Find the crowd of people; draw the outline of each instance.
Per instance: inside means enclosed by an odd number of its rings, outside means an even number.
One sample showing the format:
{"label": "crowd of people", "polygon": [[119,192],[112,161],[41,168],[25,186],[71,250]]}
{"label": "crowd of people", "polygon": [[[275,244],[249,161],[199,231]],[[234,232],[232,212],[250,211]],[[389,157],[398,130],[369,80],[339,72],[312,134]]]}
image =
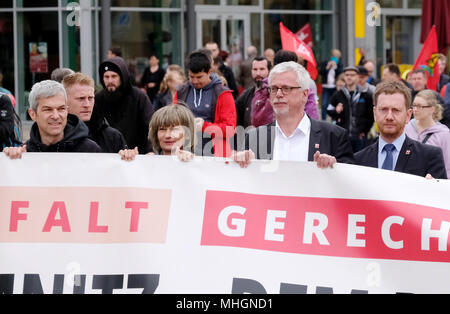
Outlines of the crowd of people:
{"label": "crowd of people", "polygon": [[66,68],[53,71],[52,79],[34,84],[30,93],[28,114],[34,122],[28,142],[23,143],[15,136],[16,118],[11,98],[0,92],[0,143],[6,155],[14,159],[27,152],[56,152],[119,153],[123,160],[131,161],[139,154],[176,155],[183,161],[189,161],[195,156],[230,157],[244,169],[255,159],[298,161],[315,161],[320,168],[333,167],[335,163],[346,163],[397,171],[430,178],[447,179],[450,173],[450,80],[447,74],[447,57],[439,56],[441,79],[437,91],[427,90],[427,73],[420,69],[404,72],[403,77],[397,64],[384,65],[380,81],[373,76],[377,65],[372,61],[363,59],[360,65],[343,66],[340,50],[332,49],[329,59],[319,66],[321,90],[305,68],[305,61],[295,53],[284,50],[276,52],[268,48],[261,57],[254,45],[248,48],[248,57],[236,74],[227,64],[227,53],[220,50],[217,43],[210,42],[202,49],[190,53],[186,60],[185,70],[175,64],[163,69],[156,55],[150,55],[149,66],[137,84],[118,48],[111,49],[110,56],[99,66],[99,78],[103,89],[96,93],[94,79]]}

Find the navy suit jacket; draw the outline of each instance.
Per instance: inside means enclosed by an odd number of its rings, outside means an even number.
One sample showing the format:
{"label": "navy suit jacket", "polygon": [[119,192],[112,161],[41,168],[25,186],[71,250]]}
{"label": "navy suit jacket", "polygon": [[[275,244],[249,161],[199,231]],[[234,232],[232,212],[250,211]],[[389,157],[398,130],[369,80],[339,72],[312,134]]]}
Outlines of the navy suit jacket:
{"label": "navy suit jacket", "polygon": [[[441,148],[429,145],[423,144],[406,137],[405,141],[400,152],[396,166],[394,171],[425,177],[428,173],[437,179],[447,179],[446,170],[443,155]],[[355,154],[356,165],[378,168],[378,148],[379,142],[377,142]]]}
{"label": "navy suit jacket", "polygon": [[[318,150],[323,154],[327,154],[335,157],[339,163],[355,164],[351,143],[350,143],[348,131],[340,127],[327,122],[318,121],[311,118],[311,126],[308,161],[314,161],[314,155]],[[274,123],[251,130],[246,134],[245,143],[245,150],[251,149],[256,154],[256,159],[273,160],[273,152],[276,130],[276,123]]]}

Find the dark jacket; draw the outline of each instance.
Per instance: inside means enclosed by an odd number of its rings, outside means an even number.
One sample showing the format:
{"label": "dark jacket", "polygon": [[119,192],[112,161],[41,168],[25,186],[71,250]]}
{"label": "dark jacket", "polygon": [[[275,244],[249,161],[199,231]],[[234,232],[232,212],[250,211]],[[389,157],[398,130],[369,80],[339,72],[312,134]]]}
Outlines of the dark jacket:
{"label": "dark jacket", "polygon": [[449,83],[450,83],[450,77],[447,75],[443,73],[444,74],[441,74],[439,83],[438,83],[437,87],[437,91],[440,92],[443,87]]}
{"label": "dark jacket", "polygon": [[26,144],[27,148],[27,152],[47,152],[70,153],[101,153],[101,148],[96,143],[88,138],[89,132],[88,128],[77,116],[68,114],[67,124],[64,130],[64,139],[57,143],[49,146],[42,143],[38,126],[36,123],[32,126],[30,134],[30,139]]}
{"label": "dark jacket", "polygon": [[[322,84],[327,84],[328,76],[330,70],[327,70],[326,68],[330,60],[326,60],[328,61],[325,61],[321,64],[319,72],[322,78]],[[340,61],[337,65],[336,73],[335,77],[336,81],[338,77],[342,72],[343,74],[344,67],[342,63]]]}
{"label": "dark jacket", "polygon": [[[158,93],[160,89],[161,83],[163,80],[166,73],[162,68],[157,68],[159,69],[155,72],[151,72],[151,68],[147,67],[144,72],[141,80],[141,84],[147,92],[147,94],[149,98],[152,103],[154,102]],[[150,88],[146,86],[150,83],[155,83],[155,87],[151,88]]]}
{"label": "dark jacket", "polygon": [[221,64],[219,67],[219,71],[221,72],[227,81],[229,89],[231,90],[233,95],[234,99],[237,99],[239,95],[239,92],[235,77],[233,72],[232,69],[224,64]]}
{"label": "dark jacket", "polygon": [[147,154],[150,150],[150,144],[148,139],[149,129],[149,125],[153,112],[153,107],[147,95],[138,88],[133,86],[130,77],[128,69],[124,60],[120,57],[116,57],[106,61],[100,66],[100,72],[101,82],[104,88],[106,88],[103,78],[105,67],[113,68],[118,71],[121,78],[122,83],[120,87],[121,97],[113,101],[108,96],[107,92],[104,90],[96,94],[95,104],[93,114],[91,120],[95,125],[100,124],[103,119],[106,119],[109,125],[122,133],[130,149],[138,147],[140,154]]}
{"label": "dark jacket", "polygon": [[116,129],[111,127],[107,124],[106,120],[103,120],[102,123],[95,126],[88,124],[90,130],[89,137],[99,145],[103,153],[117,153],[121,150],[128,148],[125,140],[122,134]]}
{"label": "dark jacket", "polygon": [[377,79],[372,76],[370,76],[368,81],[366,82],[369,83],[370,85],[377,86],[381,81]]}
{"label": "dark jacket", "polygon": [[14,146],[14,109],[10,99],[6,94],[1,93],[0,96],[0,152],[5,147]]}
{"label": "dark jacket", "polygon": [[[424,144],[418,142],[406,137],[395,168],[395,171],[425,177],[428,173],[437,179],[447,179],[446,169],[445,166],[442,149],[438,147]],[[355,154],[356,165],[378,168],[379,166],[378,158],[379,146],[379,141],[367,147],[363,150]]]}
{"label": "dark jacket", "polygon": [[239,97],[237,100],[236,104],[237,116],[237,125],[246,128],[252,125],[251,117],[252,109],[252,103],[254,96],[256,88],[256,86],[250,88],[245,90]]}
{"label": "dark jacket", "polygon": [[[374,122],[373,109],[373,99],[369,93],[361,92],[359,85],[356,91],[360,93],[359,101],[351,107],[351,100],[346,95],[344,89],[336,92],[331,99],[330,105],[327,111],[330,116],[335,120],[337,125],[349,130],[351,136],[358,136],[362,133],[367,134],[372,127]],[[340,102],[344,105],[344,110],[339,115],[336,111],[336,108]]]}
{"label": "dark jacket", "polygon": [[173,103],[173,98],[172,94],[168,88],[165,92],[159,93],[157,95],[153,103],[153,108],[154,112],[155,112],[164,107]]}
{"label": "dark jacket", "polygon": [[[314,155],[318,150],[323,154],[327,154],[335,157],[339,163],[354,164],[354,159],[352,147],[349,138],[347,130],[327,122],[318,121],[310,118],[311,122],[311,127],[308,158],[308,161],[314,161]],[[273,159],[276,128],[275,122],[269,125],[250,130],[246,135],[245,144],[245,151],[250,149],[256,154],[256,159],[269,160]]]}
{"label": "dark jacket", "polygon": [[443,101],[443,104],[442,102],[444,109],[443,118],[440,122],[450,128],[450,83],[446,85],[446,89]]}

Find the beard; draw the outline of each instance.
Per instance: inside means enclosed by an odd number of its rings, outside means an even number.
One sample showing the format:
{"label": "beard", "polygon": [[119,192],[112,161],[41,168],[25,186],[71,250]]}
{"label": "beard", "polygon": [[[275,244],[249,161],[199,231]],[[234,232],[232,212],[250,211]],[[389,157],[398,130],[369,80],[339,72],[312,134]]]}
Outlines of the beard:
{"label": "beard", "polygon": [[122,99],[123,94],[121,89],[120,87],[111,92],[109,89],[105,89],[105,97],[108,102],[112,102],[113,103],[117,102]]}
{"label": "beard", "polygon": [[258,78],[254,79],[254,81],[256,85],[256,86],[259,90],[263,85],[263,78]]}

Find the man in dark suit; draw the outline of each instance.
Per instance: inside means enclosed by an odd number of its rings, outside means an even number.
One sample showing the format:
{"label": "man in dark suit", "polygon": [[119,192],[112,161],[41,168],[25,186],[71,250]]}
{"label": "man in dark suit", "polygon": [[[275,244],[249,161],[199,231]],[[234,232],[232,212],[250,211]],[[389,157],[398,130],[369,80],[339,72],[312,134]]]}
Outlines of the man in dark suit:
{"label": "man in dark suit", "polygon": [[305,112],[305,105],[308,97],[309,87],[309,74],[302,66],[294,62],[285,62],[274,67],[269,76],[269,87],[270,101],[274,110],[276,121],[272,124],[251,130],[246,134],[245,143],[245,151],[233,154],[234,160],[243,167],[247,167],[254,158],[259,159],[293,161],[315,161],[320,168],[328,168],[337,162],[348,163],[354,163],[353,153],[349,139],[348,131],[340,127],[324,122],[316,121],[308,117]]}
{"label": "man in dark suit", "polygon": [[375,95],[374,117],[380,131],[380,137],[378,141],[355,155],[356,164],[364,166],[396,171],[429,178],[443,179],[447,179],[443,155],[441,148],[423,144],[408,138],[405,134],[404,129],[406,125],[410,120],[412,112],[410,108],[411,100],[411,94],[409,89],[405,85],[398,81],[394,82],[381,82],[377,87]]}

